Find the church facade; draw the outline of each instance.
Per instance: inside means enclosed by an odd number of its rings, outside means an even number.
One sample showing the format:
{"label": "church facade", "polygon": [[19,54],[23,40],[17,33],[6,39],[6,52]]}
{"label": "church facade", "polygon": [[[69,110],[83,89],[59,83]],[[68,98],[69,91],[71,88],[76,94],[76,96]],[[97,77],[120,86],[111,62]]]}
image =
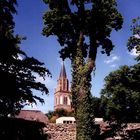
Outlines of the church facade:
{"label": "church facade", "polygon": [[64,61],[61,66],[61,70],[60,72],[59,79],[57,81],[57,85],[55,89],[54,98],[54,110],[59,109],[63,109],[69,112],[72,110],[71,107],[71,94],[69,88],[69,82],[67,78],[66,72],[64,64]]}

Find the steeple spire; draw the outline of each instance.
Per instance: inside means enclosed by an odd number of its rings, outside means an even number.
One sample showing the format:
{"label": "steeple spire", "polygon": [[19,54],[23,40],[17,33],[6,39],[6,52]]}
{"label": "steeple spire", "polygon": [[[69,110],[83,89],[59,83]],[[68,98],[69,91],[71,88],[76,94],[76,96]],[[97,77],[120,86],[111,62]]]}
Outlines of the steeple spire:
{"label": "steeple spire", "polygon": [[66,74],[65,65],[64,67],[64,62],[63,60],[61,67],[60,75],[59,78],[67,78]]}
{"label": "steeple spire", "polygon": [[62,61],[61,69],[59,77],[57,81],[57,85],[55,89],[54,98],[54,110],[63,108],[64,109],[68,111],[69,111],[73,110],[71,108],[71,94],[69,90],[69,82],[67,78],[66,71],[64,64],[64,61]]}

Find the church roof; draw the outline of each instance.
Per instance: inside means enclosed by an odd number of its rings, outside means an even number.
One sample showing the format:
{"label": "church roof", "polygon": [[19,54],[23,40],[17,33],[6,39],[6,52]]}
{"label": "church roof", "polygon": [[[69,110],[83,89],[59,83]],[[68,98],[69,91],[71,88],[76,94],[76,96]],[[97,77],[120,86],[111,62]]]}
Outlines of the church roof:
{"label": "church roof", "polygon": [[61,66],[61,69],[59,78],[66,78],[67,76],[66,77],[66,72],[64,64],[64,61]]}

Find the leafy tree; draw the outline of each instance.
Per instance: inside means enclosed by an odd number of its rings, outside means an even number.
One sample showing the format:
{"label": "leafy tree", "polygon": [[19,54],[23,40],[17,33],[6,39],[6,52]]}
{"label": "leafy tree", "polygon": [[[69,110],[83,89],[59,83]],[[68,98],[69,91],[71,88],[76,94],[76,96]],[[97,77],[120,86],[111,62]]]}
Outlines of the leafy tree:
{"label": "leafy tree", "polygon": [[[140,27],[139,20],[139,16],[137,19],[133,19],[133,24],[131,27],[132,35],[129,39],[127,45],[129,51],[132,51],[134,48],[138,54],[137,58],[135,59],[139,62],[133,66],[129,66],[125,65],[121,67],[117,70],[110,73],[105,79],[105,84],[103,90],[102,88],[101,97],[101,106],[103,106],[104,107],[103,112],[104,119],[109,121],[111,130],[102,135],[105,140],[106,135],[107,136],[113,136],[117,134],[115,133],[122,132],[123,127],[127,126],[123,123],[132,122],[139,122],[140,118],[140,96],[139,98],[140,90],[139,88],[140,84],[140,62],[139,64],[140,56],[140,47],[139,49],[140,43]],[[128,135],[127,139],[132,139],[130,138],[135,139],[138,132],[137,130],[134,132],[130,132],[133,136]]]}
{"label": "leafy tree", "polygon": [[101,98],[96,97],[92,97],[92,107],[93,113],[95,117],[103,117],[103,109],[104,109],[101,104]]}
{"label": "leafy tree", "polygon": [[60,109],[55,110],[55,114],[59,117],[65,116],[69,116],[73,113],[72,112],[68,112],[68,111],[62,108]]}
{"label": "leafy tree", "polygon": [[[46,114],[46,115],[50,121],[54,116],[57,118],[64,116],[73,116],[73,112],[69,112],[66,110],[62,108],[63,109],[58,109],[54,111],[50,111],[47,113]],[[55,123],[54,119],[53,122]]]}
{"label": "leafy tree", "polygon": [[[39,100],[43,104],[44,100],[36,95],[33,94],[33,89],[38,90],[42,92],[48,93],[48,90],[43,83],[37,82],[35,74],[41,77],[45,78],[45,75],[50,73],[49,72],[44,66],[43,68],[43,63],[40,62],[36,59],[32,57],[28,57],[25,52],[24,52],[20,49],[19,45],[21,42],[22,38],[18,35],[14,35],[14,28],[15,24],[13,20],[13,16],[16,12],[15,5],[16,7],[17,3],[16,0],[1,0],[0,3],[0,75],[1,79],[0,94],[0,116],[6,116],[9,114],[13,115],[18,111],[25,105],[32,103],[36,103],[36,100]],[[21,60],[19,57],[20,55],[22,58]]]}
{"label": "leafy tree", "polygon": [[129,51],[133,51],[131,50],[136,49],[136,51],[138,55],[136,59],[137,60],[139,61],[140,59],[140,17],[139,17],[135,19],[133,19],[133,23],[131,27],[132,35],[131,37],[130,35],[130,39],[129,37],[127,45]]}
{"label": "leafy tree", "polygon": [[104,106],[106,110],[106,119],[111,120],[112,118],[121,122],[139,122],[140,118],[140,95],[139,97],[140,91],[140,64],[136,64],[136,65],[130,67],[126,65],[121,67],[117,70],[112,72],[107,76],[105,78],[105,83],[104,88],[103,88],[101,93],[102,97],[102,103],[103,103],[107,104]]}
{"label": "leafy tree", "polygon": [[93,139],[94,133],[93,125],[94,123],[94,116],[90,114],[92,114],[91,100],[91,95],[90,91],[91,85],[90,83],[91,79],[91,74],[95,67],[95,63],[97,52],[99,47],[102,47],[102,53],[109,55],[114,46],[109,38],[110,34],[113,29],[118,30],[121,28],[123,20],[121,14],[117,10],[117,5],[115,0],[105,0],[107,1],[99,0],[94,1],[92,0],[43,0],[49,6],[49,10],[47,10],[43,17],[44,25],[43,31],[43,35],[48,36],[53,35],[57,36],[58,41],[62,47],[60,54],[63,59],[68,58],[71,60],[72,68],[72,84],[71,88],[72,94],[72,105],[74,109],[75,113],[77,129],[77,140],[89,140]]}
{"label": "leafy tree", "polygon": [[44,114],[47,116],[49,120],[54,116],[54,111],[48,111],[48,113]]}

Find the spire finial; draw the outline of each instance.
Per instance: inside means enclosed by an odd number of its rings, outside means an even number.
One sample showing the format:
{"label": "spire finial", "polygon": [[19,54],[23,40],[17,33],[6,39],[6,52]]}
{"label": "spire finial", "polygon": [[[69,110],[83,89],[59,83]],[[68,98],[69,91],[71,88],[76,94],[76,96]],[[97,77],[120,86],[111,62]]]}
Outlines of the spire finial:
{"label": "spire finial", "polygon": [[67,76],[66,77],[66,72],[64,64],[64,61],[62,61],[61,69],[59,78],[66,78]]}

